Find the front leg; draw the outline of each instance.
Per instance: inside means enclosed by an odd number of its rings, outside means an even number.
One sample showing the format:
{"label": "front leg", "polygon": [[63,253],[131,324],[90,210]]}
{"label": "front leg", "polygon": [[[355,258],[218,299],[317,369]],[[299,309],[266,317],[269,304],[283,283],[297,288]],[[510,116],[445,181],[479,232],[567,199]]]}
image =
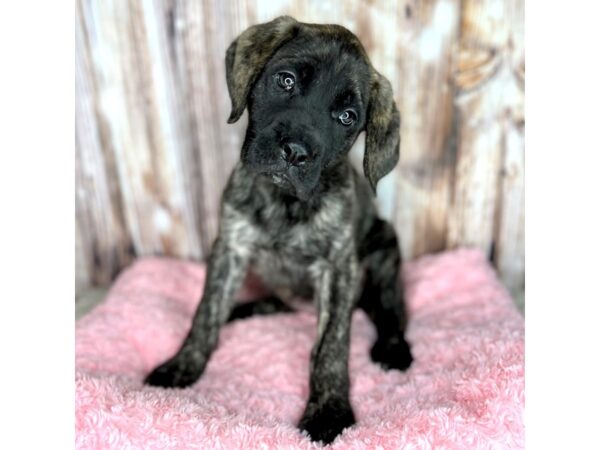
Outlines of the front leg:
{"label": "front leg", "polygon": [[317,300],[319,311],[317,340],[312,350],[310,368],[310,396],[299,427],[307,431],[314,441],[332,442],[342,430],[354,424],[355,420],[349,399],[349,385],[348,362],[351,318],[357,292],[358,265],[355,257],[349,255],[333,266],[328,265],[320,268],[320,275],[317,285]]}
{"label": "front leg", "polygon": [[208,264],[206,284],[202,299],[195,314],[191,328],[183,344],[177,354],[150,373],[144,382],[150,385],[168,387],[185,387],[194,383],[201,375],[212,352],[217,345],[219,330],[226,321],[233,307],[235,294],[243,281],[246,271],[248,254],[239,244],[235,245],[230,240],[220,237],[214,244]]}

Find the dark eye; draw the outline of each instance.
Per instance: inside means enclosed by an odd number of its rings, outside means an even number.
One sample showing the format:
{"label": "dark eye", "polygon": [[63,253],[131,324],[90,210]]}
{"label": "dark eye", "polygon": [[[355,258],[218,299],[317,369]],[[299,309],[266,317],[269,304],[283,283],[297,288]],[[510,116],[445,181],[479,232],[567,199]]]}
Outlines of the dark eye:
{"label": "dark eye", "polygon": [[293,74],[288,72],[281,72],[276,75],[278,85],[283,89],[287,91],[289,91],[294,88],[295,82],[295,78]]}
{"label": "dark eye", "polygon": [[356,113],[352,110],[346,110],[341,114],[340,114],[338,118],[341,123],[346,126],[352,125],[356,119],[357,118]]}

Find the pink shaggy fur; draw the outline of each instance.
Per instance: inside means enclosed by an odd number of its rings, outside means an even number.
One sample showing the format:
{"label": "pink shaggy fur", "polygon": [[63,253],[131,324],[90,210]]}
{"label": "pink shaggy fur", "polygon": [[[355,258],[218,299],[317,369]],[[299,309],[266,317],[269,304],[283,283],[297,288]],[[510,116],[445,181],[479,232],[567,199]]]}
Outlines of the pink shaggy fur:
{"label": "pink shaggy fur", "polygon": [[[301,449],[320,448],[295,428],[308,397],[308,360],[316,329],[316,319],[311,307],[292,314],[252,318],[230,324],[222,330],[219,345],[199,382],[185,390],[166,390],[142,385],[143,378],[151,369],[175,352],[187,331],[204,284],[205,268],[199,264],[149,257],[138,261],[119,277],[104,303],[76,323],[76,448],[153,449]],[[330,444],[337,449],[507,449],[524,447],[524,321],[480,251],[460,250],[421,259],[404,267],[410,322],[408,334],[416,361],[407,372],[384,371],[370,361],[369,353],[376,331],[362,311],[354,312],[350,361],[351,399],[358,422]],[[241,296],[249,298],[254,288],[247,285]]]}

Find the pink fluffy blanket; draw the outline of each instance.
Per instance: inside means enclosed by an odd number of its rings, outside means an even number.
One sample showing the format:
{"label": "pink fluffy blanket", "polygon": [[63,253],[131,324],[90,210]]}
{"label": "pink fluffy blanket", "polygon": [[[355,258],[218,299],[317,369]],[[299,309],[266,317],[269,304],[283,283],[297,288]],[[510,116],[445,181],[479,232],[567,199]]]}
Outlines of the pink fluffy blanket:
{"label": "pink fluffy blanket", "polygon": [[[203,449],[320,448],[295,428],[307,400],[309,353],[316,334],[316,318],[310,307],[295,313],[239,320],[223,328],[219,345],[199,382],[185,390],[166,390],[142,385],[142,380],[149,371],[175,352],[187,331],[204,285],[205,269],[199,264],[149,257],[138,261],[118,278],[104,303],[76,323],[76,448]],[[379,449],[504,449],[524,447],[524,321],[481,253],[473,250],[460,250],[422,258],[404,268],[410,323],[407,336],[416,360],[407,372],[385,371],[370,361],[369,350],[375,338],[375,329],[362,311],[356,311],[353,318],[350,359],[351,399],[358,422],[333,441],[330,448]],[[252,288],[247,285],[242,296],[250,297]]]}

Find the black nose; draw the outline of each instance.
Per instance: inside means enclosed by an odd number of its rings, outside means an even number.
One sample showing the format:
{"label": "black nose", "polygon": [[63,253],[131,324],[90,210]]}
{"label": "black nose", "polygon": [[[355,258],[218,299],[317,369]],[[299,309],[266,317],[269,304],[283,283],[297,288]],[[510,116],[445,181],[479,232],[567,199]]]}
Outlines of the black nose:
{"label": "black nose", "polygon": [[299,166],[305,163],[309,158],[309,153],[303,145],[295,143],[285,143],[282,147],[282,157],[285,161],[294,166]]}

